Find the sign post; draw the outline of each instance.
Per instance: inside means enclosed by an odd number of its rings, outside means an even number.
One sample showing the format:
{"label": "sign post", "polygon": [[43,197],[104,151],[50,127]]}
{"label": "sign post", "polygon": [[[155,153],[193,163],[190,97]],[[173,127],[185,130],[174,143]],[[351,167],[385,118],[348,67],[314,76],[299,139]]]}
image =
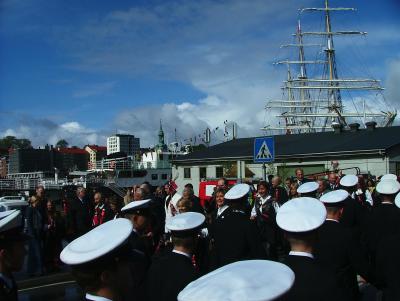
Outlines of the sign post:
{"label": "sign post", "polygon": [[256,163],[262,163],[262,170],[264,182],[266,179],[266,167],[265,163],[269,163],[274,161],[275,157],[275,146],[274,137],[272,136],[270,137],[265,137],[255,138],[254,142],[253,161]]}

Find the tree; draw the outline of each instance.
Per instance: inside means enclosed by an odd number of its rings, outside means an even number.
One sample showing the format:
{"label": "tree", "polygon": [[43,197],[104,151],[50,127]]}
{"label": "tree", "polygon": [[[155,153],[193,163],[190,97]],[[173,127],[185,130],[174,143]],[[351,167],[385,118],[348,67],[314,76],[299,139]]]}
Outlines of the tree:
{"label": "tree", "polygon": [[66,140],[62,139],[60,140],[56,143],[56,147],[59,148],[67,148],[69,144]]}
{"label": "tree", "polygon": [[14,136],[7,136],[0,139],[0,146],[1,148],[5,148],[7,149],[11,147],[14,148],[27,149],[32,147],[31,141],[29,139],[23,138],[19,139]]}

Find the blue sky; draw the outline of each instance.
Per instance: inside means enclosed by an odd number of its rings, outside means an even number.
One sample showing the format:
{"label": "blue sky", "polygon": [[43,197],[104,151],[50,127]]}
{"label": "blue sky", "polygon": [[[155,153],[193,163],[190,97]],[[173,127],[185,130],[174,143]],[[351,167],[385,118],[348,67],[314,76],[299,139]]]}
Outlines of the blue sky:
{"label": "blue sky", "polygon": [[[163,119],[168,141],[172,141],[176,127],[180,141],[201,134],[207,126],[221,128],[224,120],[235,121],[239,124],[239,136],[259,135],[261,127],[272,118],[263,109],[268,98],[280,96],[280,81],[285,79],[285,69],[271,65],[274,60],[287,58],[290,54],[279,48],[280,44],[291,41],[290,34],[295,31],[299,7],[323,5],[323,0],[285,1],[260,0],[248,1],[213,1],[209,0],[161,1],[80,1],[2,0],[0,7],[0,135],[10,134],[31,139],[35,145],[53,144],[63,137],[72,144],[81,145],[88,143],[104,144],[106,136],[116,131],[132,133],[140,137],[143,145],[147,146],[155,143],[159,119]],[[372,1],[352,0],[348,1],[330,0],[332,6],[358,7],[358,12],[333,15],[334,29],[357,29],[368,32],[367,37],[337,41],[338,61],[341,73],[363,77],[373,76],[382,80],[387,101],[391,107],[398,108],[400,99],[398,84],[400,77],[400,4],[395,0]],[[302,15],[303,30],[316,29],[321,23],[321,16]],[[215,143],[222,139],[219,131]]]}

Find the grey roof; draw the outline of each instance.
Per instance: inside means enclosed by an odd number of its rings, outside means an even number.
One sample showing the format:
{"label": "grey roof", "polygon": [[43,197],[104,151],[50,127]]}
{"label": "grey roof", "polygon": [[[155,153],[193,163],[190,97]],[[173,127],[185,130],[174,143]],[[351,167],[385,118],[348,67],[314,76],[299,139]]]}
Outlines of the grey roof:
{"label": "grey roof", "polygon": [[[350,131],[344,131],[340,133],[328,132],[324,132],[290,135],[275,135],[275,160],[281,160],[295,158],[314,158],[321,155],[325,158],[331,157],[344,156],[376,154],[382,154],[390,148],[400,144],[400,126],[383,128],[376,128],[372,130],[363,129],[354,132]],[[183,163],[209,161],[223,161],[239,159],[252,160],[253,156],[254,141],[254,137],[250,138],[243,138],[230,141],[212,146],[204,150],[198,151],[181,157],[174,160],[174,163]]]}

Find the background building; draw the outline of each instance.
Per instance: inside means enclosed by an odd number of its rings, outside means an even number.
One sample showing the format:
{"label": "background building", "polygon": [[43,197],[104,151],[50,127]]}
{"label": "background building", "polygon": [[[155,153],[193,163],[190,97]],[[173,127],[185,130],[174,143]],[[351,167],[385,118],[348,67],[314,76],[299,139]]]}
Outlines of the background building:
{"label": "background building", "polygon": [[42,149],[10,149],[9,156],[9,173],[22,173],[42,171],[52,171],[54,166],[53,156],[51,151],[49,147]]}
{"label": "background building", "polygon": [[62,172],[79,171],[83,171],[87,170],[89,154],[83,149],[75,147],[70,148],[61,148],[53,149],[54,159],[54,167],[58,168]]}
{"label": "background building", "polygon": [[131,156],[135,158],[139,157],[140,153],[140,139],[135,137],[134,135],[124,134],[116,134],[116,135],[108,137],[107,140],[107,155],[120,152],[126,153],[129,156]]}
{"label": "background building", "polygon": [[[283,179],[294,176],[296,168],[301,167],[306,175],[333,170],[337,168],[342,170],[342,174],[369,174],[373,176],[378,176],[388,173],[400,175],[400,126],[381,128],[376,128],[376,123],[372,123],[365,129],[360,130],[356,123],[351,130],[343,131],[340,127],[333,132],[325,132],[291,135],[275,135],[275,162],[266,165],[267,174],[279,174]],[[254,163],[253,158],[254,138],[242,138],[215,145],[200,151],[176,158],[173,162],[172,177],[176,179],[180,191],[188,181],[193,184],[195,192],[197,194],[200,181],[207,179],[213,179],[221,177],[233,178],[241,180],[247,178],[258,180],[262,178],[263,173],[262,164]]]}
{"label": "background building", "polygon": [[96,161],[99,161],[103,159],[107,154],[107,147],[105,146],[92,145],[88,145],[85,147],[85,151],[89,154],[88,169],[91,169],[96,167]]}

